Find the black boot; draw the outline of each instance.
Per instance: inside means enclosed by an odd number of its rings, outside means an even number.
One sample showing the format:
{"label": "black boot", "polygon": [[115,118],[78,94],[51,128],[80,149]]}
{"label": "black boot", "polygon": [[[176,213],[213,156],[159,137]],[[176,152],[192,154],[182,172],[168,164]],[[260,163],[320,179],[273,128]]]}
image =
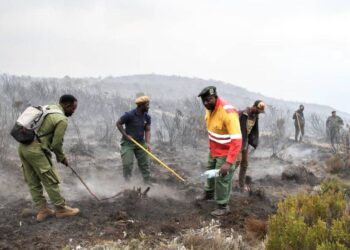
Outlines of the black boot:
{"label": "black boot", "polygon": [[204,192],[200,195],[197,196],[195,200],[198,201],[206,201],[213,200],[214,198],[214,194],[211,192],[205,192],[207,191]]}

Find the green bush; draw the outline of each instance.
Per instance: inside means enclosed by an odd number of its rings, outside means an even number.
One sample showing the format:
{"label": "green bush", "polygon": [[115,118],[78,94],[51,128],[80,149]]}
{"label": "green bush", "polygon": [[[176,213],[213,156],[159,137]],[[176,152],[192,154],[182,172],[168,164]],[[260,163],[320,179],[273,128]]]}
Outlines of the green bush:
{"label": "green bush", "polygon": [[266,250],[291,250],[293,249],[304,250],[343,249],[350,249],[350,217],[346,212],[346,202],[344,192],[344,186],[338,181],[333,179],[325,182],[321,185],[321,193],[314,195],[300,194],[296,196],[289,197],[279,203],[277,213],[269,218],[268,225],[268,232],[266,246]]}
{"label": "green bush", "polygon": [[347,250],[349,249],[342,244],[338,242],[333,243],[329,242],[325,242],[321,244],[317,247],[317,249],[315,250]]}

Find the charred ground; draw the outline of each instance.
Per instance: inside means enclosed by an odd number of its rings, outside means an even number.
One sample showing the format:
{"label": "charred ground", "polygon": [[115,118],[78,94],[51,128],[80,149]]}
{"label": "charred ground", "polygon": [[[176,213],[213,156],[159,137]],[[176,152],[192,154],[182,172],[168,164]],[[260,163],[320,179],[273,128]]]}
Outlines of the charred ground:
{"label": "charred ground", "polygon": [[[151,248],[181,235],[188,230],[202,228],[204,224],[212,220],[210,213],[215,207],[214,203],[196,203],[193,198],[202,192],[204,181],[199,175],[205,171],[208,153],[207,138],[203,120],[203,107],[197,98],[192,98],[203,86],[213,84],[202,80],[191,85],[192,92],[184,99],[163,98],[167,95],[151,95],[156,90],[147,87],[140,78],[135,78],[135,84],[119,85],[129,89],[128,95],[118,90],[118,82],[111,82],[107,91],[101,87],[96,79],[85,80],[69,78],[59,79],[40,79],[15,77],[4,75],[0,76],[0,189],[0,249],[59,249],[67,246],[72,249],[78,246],[89,247],[105,241],[132,240],[146,237]],[[308,125],[307,133],[315,137],[305,138],[304,143],[295,143],[289,139],[293,134],[291,116],[291,111],[270,98],[269,108],[261,119],[261,142],[259,148],[251,153],[248,175],[252,178],[252,193],[241,194],[234,188],[230,202],[231,214],[219,219],[221,229],[228,232],[232,229],[243,237],[252,247],[263,239],[266,233],[266,220],[275,211],[277,202],[287,196],[300,192],[310,192],[323,179],[334,174],[347,179],[350,160],[346,158],[339,159],[332,154],[324,138],[324,127]],[[75,218],[59,219],[52,218],[42,223],[37,223],[28,190],[24,181],[19,159],[16,154],[16,143],[9,136],[10,129],[20,113],[28,105],[41,105],[55,102],[60,95],[68,92],[78,97],[80,103],[76,114],[70,119],[64,145],[72,167],[78,172],[99,198],[107,197],[119,192],[123,195],[108,201],[98,202],[92,198],[73,174],[66,168],[58,166],[62,184],[61,190],[69,205],[81,208],[81,214]],[[120,134],[115,130],[115,123],[120,115],[134,107],[133,101],[135,93],[142,92],[146,89],[151,97],[152,132],[153,152],[161,159],[187,180],[184,185],[155,163],[151,163],[151,171],[156,182],[144,198],[137,189],[141,187],[141,194],[148,187],[140,181],[135,165],[134,181],[125,184],[122,177],[122,169],[119,151]],[[256,97],[233,91],[228,84],[220,84],[220,89],[236,95],[226,97],[241,109],[247,107]],[[315,117],[316,124],[324,124],[324,111]],[[155,85],[160,90],[169,84]],[[147,82],[157,80],[149,76]],[[238,180],[236,171],[234,181]],[[181,77],[177,81],[185,81]]]}
{"label": "charred ground", "polygon": [[[184,201],[167,198],[142,197],[142,193],[135,190],[124,190],[122,196],[111,201],[99,202],[90,199],[71,203],[81,208],[81,213],[78,217],[62,219],[51,218],[41,224],[35,221],[35,211],[31,207],[31,202],[21,200],[13,202],[0,210],[0,231],[1,249],[54,249],[61,248],[67,245],[78,245],[86,247],[108,240],[129,239],[138,238],[142,234],[147,235],[151,245],[157,245],[161,241],[171,239],[187,229],[197,229],[201,227],[203,222],[211,220],[210,211],[215,208],[215,204],[210,202],[203,202],[199,203],[194,201],[195,192],[189,195],[184,194]],[[275,209],[274,204],[264,197],[252,196],[243,196],[237,193],[233,195],[230,205],[232,213],[221,218],[222,228],[233,229],[244,234],[247,218],[254,218],[266,221],[268,217]]]}

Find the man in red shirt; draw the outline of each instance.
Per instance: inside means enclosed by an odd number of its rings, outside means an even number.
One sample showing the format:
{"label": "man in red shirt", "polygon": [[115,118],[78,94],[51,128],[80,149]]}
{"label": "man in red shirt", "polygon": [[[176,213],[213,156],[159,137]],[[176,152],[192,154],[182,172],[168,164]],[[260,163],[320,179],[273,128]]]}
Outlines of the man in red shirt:
{"label": "man in red shirt", "polygon": [[209,139],[209,146],[210,150],[207,170],[219,169],[219,176],[208,179],[205,186],[203,196],[197,198],[200,200],[207,200],[214,199],[218,205],[218,209],[214,210],[211,214],[214,216],[219,216],[226,215],[230,210],[228,204],[232,187],[232,181],[236,159],[241,148],[242,140],[238,113],[234,107],[219,97],[217,96],[216,87],[210,86],[203,89],[198,96],[202,98],[202,102],[206,109],[206,114],[205,118]]}

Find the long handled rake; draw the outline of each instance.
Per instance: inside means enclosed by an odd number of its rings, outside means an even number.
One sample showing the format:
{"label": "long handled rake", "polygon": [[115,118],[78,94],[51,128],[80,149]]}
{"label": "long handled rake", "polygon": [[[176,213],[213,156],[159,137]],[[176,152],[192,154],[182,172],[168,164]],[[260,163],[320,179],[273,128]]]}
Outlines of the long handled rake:
{"label": "long handled rake", "polygon": [[131,141],[144,151],[155,160],[162,166],[174,175],[180,180],[184,182],[185,182],[185,179],[184,179],[171,168],[164,163],[153,154],[144,147],[142,145],[132,138],[131,137]]}

